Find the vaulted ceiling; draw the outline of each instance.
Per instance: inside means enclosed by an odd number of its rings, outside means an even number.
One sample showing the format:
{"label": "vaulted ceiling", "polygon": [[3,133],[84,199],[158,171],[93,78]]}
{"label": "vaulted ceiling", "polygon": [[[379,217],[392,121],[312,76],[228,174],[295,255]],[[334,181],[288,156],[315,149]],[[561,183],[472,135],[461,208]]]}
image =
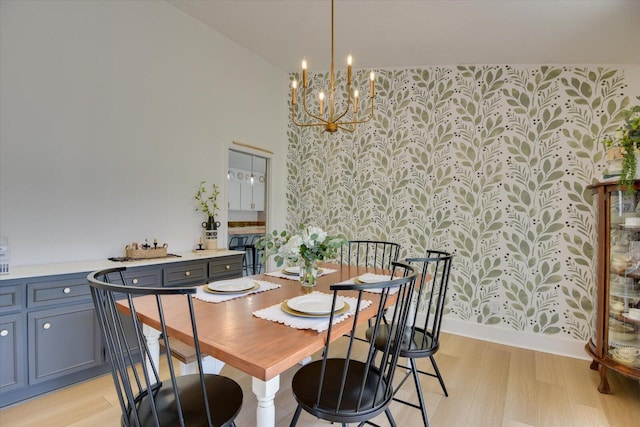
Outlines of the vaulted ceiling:
{"label": "vaulted ceiling", "polygon": [[[343,69],[347,54],[353,54],[355,68],[400,67],[467,64],[640,64],[640,0],[335,0],[335,69]],[[166,0],[171,4],[286,71],[298,70],[303,57],[307,59],[311,70],[327,71],[330,63],[331,21],[331,0]]]}

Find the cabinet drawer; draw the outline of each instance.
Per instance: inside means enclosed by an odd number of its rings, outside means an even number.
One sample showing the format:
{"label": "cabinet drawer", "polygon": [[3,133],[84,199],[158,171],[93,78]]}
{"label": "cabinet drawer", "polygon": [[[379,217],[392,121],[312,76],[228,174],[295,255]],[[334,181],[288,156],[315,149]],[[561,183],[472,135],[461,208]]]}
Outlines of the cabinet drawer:
{"label": "cabinet drawer", "polygon": [[64,279],[57,280],[53,280],[27,284],[27,305],[30,307],[37,307],[62,303],[67,303],[87,301],[91,299],[90,288],[85,275],[74,277],[68,277]]}
{"label": "cabinet drawer", "polygon": [[0,286],[0,314],[5,314],[13,312],[18,311],[23,308],[24,303],[23,300],[23,285],[10,285],[8,286]]}
{"label": "cabinet drawer", "polygon": [[[125,285],[130,286],[155,286],[159,287],[162,286],[162,268],[135,268],[137,269],[125,270],[122,274],[125,281]],[[122,280],[119,273],[111,273],[109,276],[109,283],[122,284]]]}
{"label": "cabinet drawer", "polygon": [[102,363],[102,343],[97,318],[92,304],[81,304],[68,307],[64,307],[33,312],[28,314],[29,360],[29,384],[34,384],[83,370],[98,365]]}
{"label": "cabinet drawer", "polygon": [[179,286],[200,283],[204,284],[207,279],[207,266],[206,262],[194,262],[190,263],[183,263],[170,267],[166,267],[164,270],[164,286]]}
{"label": "cabinet drawer", "polygon": [[209,279],[216,280],[221,278],[238,277],[242,277],[243,261],[243,254],[238,254],[234,255],[216,258],[209,261]]}

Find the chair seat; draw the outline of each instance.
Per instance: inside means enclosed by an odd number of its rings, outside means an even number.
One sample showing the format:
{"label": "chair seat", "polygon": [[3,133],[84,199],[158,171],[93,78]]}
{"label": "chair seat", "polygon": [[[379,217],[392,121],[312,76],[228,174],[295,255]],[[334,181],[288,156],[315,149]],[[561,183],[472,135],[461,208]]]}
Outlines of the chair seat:
{"label": "chair seat", "polygon": [[[239,385],[234,381],[226,377],[206,373],[204,377],[208,397],[213,417],[213,426],[224,426],[237,416],[242,405],[243,394]],[[186,425],[192,427],[207,426],[207,421],[202,412],[203,404],[200,383],[200,375],[178,376],[176,379]],[[180,425],[171,383],[170,381],[163,381],[160,387],[155,391],[154,396],[158,410],[158,415],[161,425],[171,426]],[[151,410],[151,401],[146,394],[137,406],[142,419],[148,422],[142,426],[155,426],[154,419]],[[135,419],[132,414],[129,425],[136,425]]]}
{"label": "chair seat", "polygon": [[[391,393],[385,391],[389,385],[385,378],[381,378],[378,370],[370,368],[363,396],[359,404],[358,401],[366,368],[365,364],[359,361],[350,360],[345,389],[342,394],[342,400],[340,406],[340,413],[336,415],[337,400],[340,396],[341,377],[345,363],[345,359],[328,359],[322,396],[318,405],[317,400],[318,389],[317,385],[322,371],[322,360],[315,361],[299,369],[294,376],[292,382],[292,391],[297,402],[305,411],[329,421],[350,423],[363,421],[374,417],[385,410],[390,400]],[[378,381],[382,381],[383,387],[376,388]]]}
{"label": "chair seat", "polygon": [[[400,357],[407,357],[418,358],[427,357],[436,353],[439,348],[439,343],[434,341],[433,336],[430,332],[427,332],[425,337],[424,329],[416,328],[412,331],[407,329],[400,353]],[[383,347],[389,334],[389,325],[380,325],[375,341],[375,345],[379,349]],[[373,332],[370,327],[365,333],[366,339],[370,340]]]}

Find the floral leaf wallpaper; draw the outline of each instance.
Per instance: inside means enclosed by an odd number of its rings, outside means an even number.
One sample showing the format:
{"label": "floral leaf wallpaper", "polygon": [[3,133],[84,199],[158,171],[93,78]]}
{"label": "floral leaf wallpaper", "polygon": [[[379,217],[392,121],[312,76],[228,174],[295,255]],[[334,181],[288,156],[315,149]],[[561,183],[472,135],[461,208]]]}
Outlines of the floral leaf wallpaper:
{"label": "floral leaf wallpaper", "polygon": [[[596,138],[617,128],[621,110],[630,104],[623,72],[601,67],[481,65],[471,66],[376,70],[375,116],[367,124],[358,126],[355,132],[326,133],[322,127],[298,127],[290,124],[288,134],[288,224],[312,223],[354,239],[390,240],[402,244],[401,257],[419,256],[431,248],[454,253],[446,315],[464,321],[541,334],[558,335],[581,341],[589,339],[595,292],[595,213],[588,185],[601,177],[604,166],[604,151]],[[319,89],[328,87],[328,74],[311,74],[309,108],[316,113],[318,106],[313,100]],[[337,74],[337,110],[344,110],[343,75]],[[367,73],[354,74],[354,87],[367,89]],[[368,110],[362,102],[360,109],[365,115]],[[305,121],[299,110],[296,121]]]}

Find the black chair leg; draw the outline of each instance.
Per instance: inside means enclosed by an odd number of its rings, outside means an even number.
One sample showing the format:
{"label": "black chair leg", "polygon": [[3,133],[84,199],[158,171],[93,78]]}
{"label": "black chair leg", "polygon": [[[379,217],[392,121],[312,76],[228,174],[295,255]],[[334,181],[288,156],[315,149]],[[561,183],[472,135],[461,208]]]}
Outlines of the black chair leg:
{"label": "black chair leg", "polygon": [[448,397],[448,392],[436,362],[433,356],[430,356],[430,359],[437,377],[439,381],[443,391],[446,397]]}
{"label": "black chair leg", "polygon": [[290,425],[290,427],[294,427],[296,425],[300,415],[302,409],[300,405],[298,405],[295,412],[291,422]]}
{"label": "black chair leg", "polygon": [[416,363],[414,359],[410,358],[409,360],[411,364],[411,369],[413,376],[417,394],[419,402],[419,406],[425,427],[428,427],[428,419],[426,411],[426,407],[423,396],[419,377]]}
{"label": "black chair leg", "polygon": [[385,413],[391,426],[394,427],[396,427],[397,426],[395,421],[393,417],[389,408],[388,407],[385,411]]}

